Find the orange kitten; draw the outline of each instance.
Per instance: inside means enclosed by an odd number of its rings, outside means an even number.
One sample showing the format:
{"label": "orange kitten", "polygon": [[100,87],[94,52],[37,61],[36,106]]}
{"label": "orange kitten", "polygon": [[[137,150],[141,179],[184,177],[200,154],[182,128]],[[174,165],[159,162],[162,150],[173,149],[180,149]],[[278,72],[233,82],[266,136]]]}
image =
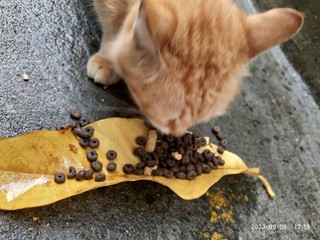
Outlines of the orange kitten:
{"label": "orange kitten", "polygon": [[304,18],[302,14],[292,9],[276,9],[260,14],[247,16],[230,0],[94,0],[94,6],[102,26],[103,36],[100,50],[90,58],[87,67],[88,75],[96,82],[106,85],[112,84],[123,78],[141,111],[153,125],[165,133],[170,133],[177,136],[181,135],[191,126],[195,124],[223,114],[239,90],[241,80],[247,73],[244,66],[253,58],[265,50],[288,39],[301,28]]}

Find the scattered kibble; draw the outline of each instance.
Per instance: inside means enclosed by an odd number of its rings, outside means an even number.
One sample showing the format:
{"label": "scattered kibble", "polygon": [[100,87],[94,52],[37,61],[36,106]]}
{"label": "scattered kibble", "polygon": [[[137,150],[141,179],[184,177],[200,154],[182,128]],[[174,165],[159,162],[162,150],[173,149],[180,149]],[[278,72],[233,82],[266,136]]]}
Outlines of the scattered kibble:
{"label": "scattered kibble", "polygon": [[66,180],[65,174],[60,172],[57,172],[54,177],[55,182],[59,184],[64,183]]}
{"label": "scattered kibble", "polygon": [[109,160],[113,160],[117,158],[117,152],[113,150],[109,150],[106,154],[107,159]]}
{"label": "scattered kibble", "polygon": [[81,138],[79,142],[80,146],[83,148],[87,147],[88,145],[89,147],[90,140],[85,138]]}
{"label": "scattered kibble", "polygon": [[75,179],[78,181],[80,181],[84,179],[85,177],[86,171],[85,170],[81,170],[76,174]]}
{"label": "scattered kibble", "polygon": [[[209,137],[202,137],[199,132],[187,132],[184,136],[177,138],[171,135],[164,135],[158,131],[152,129],[148,131],[147,137],[139,136],[134,140],[138,146],[133,152],[141,161],[134,166],[130,163],[124,165],[122,171],[126,174],[162,176],[166,178],[172,178],[192,180],[202,174],[207,174],[220,165],[224,165],[225,161],[220,157],[206,147],[211,143]],[[86,126],[91,122],[87,119],[82,117],[79,109],[74,109],[70,114],[73,119],[78,120],[68,125],[79,139],[79,145],[83,148],[90,147],[86,152],[87,159],[90,163],[91,169],[77,171],[72,165],[67,176],[68,180],[74,178],[78,181],[93,179],[98,182],[105,181],[107,176],[103,173],[95,173],[103,170],[103,164],[98,159],[98,153],[93,149],[99,147],[100,143],[99,139],[93,137],[95,129],[91,126]],[[217,152],[222,155],[227,144],[227,140],[218,126],[211,129],[219,141],[219,145],[217,148]],[[117,157],[117,151],[110,149],[106,154],[107,159],[111,161],[107,163],[106,170],[110,172],[117,170],[117,164],[115,160]],[[62,183],[66,180],[65,174],[60,172],[55,174],[55,182]]]}
{"label": "scattered kibble", "polygon": [[84,128],[84,132],[85,132],[89,135],[90,135],[91,138],[94,133],[94,128],[92,126],[88,126]]}
{"label": "scattered kibble", "polygon": [[67,174],[67,178],[70,179],[75,178],[76,174],[76,169],[72,166],[70,166],[69,169],[69,174]]}
{"label": "scattered kibble", "polygon": [[145,145],[147,140],[146,139],[145,137],[140,136],[136,138],[136,143],[141,146],[144,146]]}
{"label": "scattered kibble", "polygon": [[97,160],[98,159],[98,155],[96,151],[93,149],[89,149],[86,154],[88,161],[92,162]]}
{"label": "scattered kibble", "polygon": [[109,162],[107,165],[107,170],[111,172],[116,170],[117,166],[118,165],[114,162]]}
{"label": "scattered kibble", "polygon": [[221,146],[218,146],[217,151],[219,154],[223,154],[225,149]]}
{"label": "scattered kibble", "polygon": [[186,178],[186,174],[183,172],[178,172],[175,176],[176,178],[181,179],[185,179]]}
{"label": "scattered kibble", "polygon": [[102,173],[98,173],[100,174],[96,174],[95,177],[95,181],[97,182],[101,182],[106,180],[106,175]]}
{"label": "scattered kibble", "polygon": [[216,126],[212,128],[212,131],[215,135],[221,131],[220,127]]}
{"label": "scattered kibble", "polygon": [[79,109],[75,109],[71,111],[70,114],[71,118],[78,120],[81,118],[81,111]]}
{"label": "scattered kibble", "polygon": [[226,147],[228,142],[227,143],[227,139],[222,139],[219,143],[219,145],[223,147],[224,149]]}
{"label": "scattered kibble", "polygon": [[93,169],[90,169],[86,170],[84,178],[85,180],[89,180],[93,178],[94,170]]}
{"label": "scattered kibble", "polygon": [[190,172],[189,170],[186,176],[186,177],[188,180],[192,180],[195,179],[195,178],[197,175],[196,171],[192,170]]}
{"label": "scattered kibble", "polygon": [[87,131],[86,131],[80,127],[76,127],[73,129],[73,133],[77,136],[81,138],[89,139],[92,135],[91,132]]}
{"label": "scattered kibble", "polygon": [[86,118],[81,118],[79,121],[80,126],[83,127],[89,124],[90,124],[90,120]]}
{"label": "scattered kibble", "polygon": [[203,165],[203,173],[210,173],[212,171],[212,167],[210,167],[207,165]]}
{"label": "scattered kibble", "polygon": [[131,164],[125,164],[123,167],[123,172],[126,174],[130,174],[134,172],[134,166]]}
{"label": "scattered kibble", "polygon": [[[137,175],[143,174],[141,169],[144,169],[149,175],[158,176],[162,176],[168,178],[172,178],[192,180],[202,174],[207,174],[220,165],[225,164],[221,157],[217,155],[206,147],[210,144],[210,139],[206,137],[202,137],[199,133],[193,134],[191,132],[187,132],[184,136],[177,138],[171,135],[165,135],[150,129],[144,150],[142,144],[134,150],[134,155],[138,157],[142,161],[134,166],[130,165],[129,172],[124,166],[124,173],[133,173]],[[152,147],[153,151],[150,151],[147,146],[150,131],[152,134],[152,142],[156,144]],[[222,134],[220,128],[214,128],[214,132]],[[221,145],[217,152],[221,154],[224,149]],[[226,144],[226,138],[221,139],[222,144]],[[155,134],[158,138],[154,138]]]}
{"label": "scattered kibble", "polygon": [[91,163],[91,169],[96,172],[100,172],[101,171],[103,167],[101,162],[97,160],[96,160],[92,162]]}
{"label": "scattered kibble", "polygon": [[89,141],[89,146],[92,148],[97,148],[100,144],[100,143],[99,139],[95,138],[90,138]]}
{"label": "scattered kibble", "polygon": [[219,140],[223,140],[225,138],[223,133],[220,131],[220,132],[216,134],[217,139]]}
{"label": "scattered kibble", "polygon": [[163,174],[164,177],[167,178],[172,178],[174,175],[172,171],[170,170],[168,170],[166,169]]}
{"label": "scattered kibble", "polygon": [[137,175],[144,175],[144,168],[140,168],[140,169],[135,168],[134,170],[134,174]]}

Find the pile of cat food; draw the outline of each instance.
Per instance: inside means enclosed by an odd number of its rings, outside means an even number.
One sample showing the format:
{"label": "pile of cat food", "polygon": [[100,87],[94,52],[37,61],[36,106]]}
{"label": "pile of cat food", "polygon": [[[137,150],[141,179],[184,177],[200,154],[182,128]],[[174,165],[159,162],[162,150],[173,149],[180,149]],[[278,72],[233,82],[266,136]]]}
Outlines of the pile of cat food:
{"label": "pile of cat food", "polygon": [[[135,166],[130,163],[124,165],[122,170],[124,174],[146,175],[161,176],[167,178],[173,178],[191,180],[202,174],[207,174],[220,165],[224,165],[224,161],[221,157],[227,144],[227,141],[219,127],[215,127],[211,130],[219,141],[216,154],[209,149],[210,141],[208,137],[203,137],[198,133],[187,132],[181,137],[175,137],[171,135],[165,135],[154,129],[149,129],[147,137],[140,136],[131,141],[135,141],[138,147],[134,149],[134,154],[140,161]],[[56,183],[64,183],[68,179],[75,179],[76,181],[89,180],[93,179],[98,182],[106,180],[106,175],[102,173],[103,167],[102,162],[98,160],[98,154],[95,149],[99,147],[100,141],[94,137],[94,128],[90,126],[86,126],[91,122],[87,119],[82,117],[80,111],[76,109],[71,111],[71,117],[77,121],[68,126],[72,128],[72,132],[79,138],[79,145],[86,149],[86,155],[87,159],[90,163],[90,169],[84,169],[77,172],[74,166],[70,167],[67,176],[63,173],[57,172],[54,178]],[[111,149],[104,156],[109,160],[106,169],[109,173],[117,169],[116,159],[117,157],[117,152]]]}

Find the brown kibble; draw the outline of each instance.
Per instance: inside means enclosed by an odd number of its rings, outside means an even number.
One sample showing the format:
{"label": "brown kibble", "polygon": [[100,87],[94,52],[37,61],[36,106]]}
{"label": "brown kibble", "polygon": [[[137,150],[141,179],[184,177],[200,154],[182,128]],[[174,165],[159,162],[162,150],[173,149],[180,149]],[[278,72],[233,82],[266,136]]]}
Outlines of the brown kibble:
{"label": "brown kibble", "polygon": [[153,152],[155,149],[156,148],[157,134],[156,130],[149,130],[148,133],[147,139],[145,147],[145,151],[151,153],[149,152]]}
{"label": "brown kibble", "polygon": [[197,174],[196,171],[192,170],[194,171],[189,171],[186,176],[186,177],[188,180],[192,180],[196,178]]}
{"label": "brown kibble", "polygon": [[164,152],[164,148],[161,146],[157,146],[155,149],[155,153],[159,155],[160,156],[162,156]]}
{"label": "brown kibble", "polygon": [[100,174],[96,174],[95,177],[95,181],[97,182],[101,182],[106,180],[106,175],[102,173],[98,173]]}
{"label": "brown kibble", "polygon": [[96,172],[100,172],[101,171],[103,167],[101,162],[97,160],[92,162],[91,161],[91,166],[92,170]]}
{"label": "brown kibble", "polygon": [[181,163],[184,164],[188,164],[190,161],[190,157],[188,155],[184,155],[181,160]]}
{"label": "brown kibble", "polygon": [[117,158],[117,152],[114,150],[109,150],[106,154],[107,159],[109,160],[113,160]]}
{"label": "brown kibble", "polygon": [[136,175],[144,175],[144,169],[143,168],[141,169],[134,169],[134,172],[132,172]]}
{"label": "brown kibble", "polygon": [[98,155],[96,151],[93,149],[89,149],[86,154],[88,161],[92,162],[97,160],[98,159]]}
{"label": "brown kibble", "polygon": [[144,146],[146,143],[147,139],[145,137],[141,136],[140,136],[136,138],[136,143],[141,146]]}
{"label": "brown kibble", "polygon": [[117,164],[114,162],[109,162],[107,165],[107,170],[113,172],[111,171],[115,171],[117,167]]}
{"label": "brown kibble", "polygon": [[76,175],[76,171],[75,167],[71,166],[69,168],[69,174],[67,174],[67,178],[70,179],[74,178]]}
{"label": "brown kibble", "polygon": [[87,169],[89,170],[86,170],[84,178],[85,180],[89,180],[93,178],[94,171],[91,169]]}
{"label": "brown kibble", "polygon": [[164,169],[163,168],[160,168],[152,170],[151,174],[154,176],[163,176],[164,172]]}
{"label": "brown kibble", "polygon": [[142,169],[146,166],[146,162],[140,162],[135,165],[135,169]]}
{"label": "brown kibble", "polygon": [[212,168],[207,165],[203,165],[203,173],[207,174],[211,172],[212,170]]}
{"label": "brown kibble", "polygon": [[134,166],[131,164],[125,164],[123,167],[123,172],[126,174],[130,174],[134,172]]}
{"label": "brown kibble", "polygon": [[223,147],[224,148],[225,148],[228,142],[227,139],[222,139],[219,143],[219,145]]}
{"label": "brown kibble", "polygon": [[144,153],[145,155],[145,150],[141,147],[137,147],[136,149],[135,147],[133,154],[134,152],[134,155],[139,157],[143,155]]}
{"label": "brown kibble", "polygon": [[54,177],[55,182],[59,184],[64,183],[66,180],[65,174],[60,172],[57,172]]}
{"label": "brown kibble", "polygon": [[178,179],[185,179],[186,178],[186,174],[182,172],[179,172],[174,176]]}
{"label": "brown kibble", "polygon": [[202,147],[207,145],[207,140],[204,138],[202,137],[198,139],[197,138],[196,143],[197,147]]}
{"label": "brown kibble", "polygon": [[223,154],[225,149],[221,146],[218,146],[217,151],[219,154]]}
{"label": "brown kibble", "polygon": [[70,115],[73,119],[77,119],[77,120],[81,118],[81,111],[78,109],[73,109],[72,111],[71,109]]}
{"label": "brown kibble", "polygon": [[216,158],[219,165],[224,165],[225,163],[225,161],[219,156]]}
{"label": "brown kibble", "polygon": [[193,134],[192,134],[194,138],[200,138],[201,136],[200,132],[196,131],[194,131]]}
{"label": "brown kibble", "polygon": [[71,127],[69,128],[73,129],[77,127],[80,127],[80,124],[77,122],[73,122],[69,124],[68,127]]}
{"label": "brown kibble", "polygon": [[83,127],[89,124],[90,122],[90,120],[86,118],[81,118],[79,121],[80,126]]}
{"label": "brown kibble", "polygon": [[174,174],[171,170],[165,170],[163,174],[164,177],[167,178],[171,178],[175,175]]}
{"label": "brown kibble", "polygon": [[90,138],[89,142],[89,146],[92,148],[96,148],[100,145],[100,141],[96,138]]}
{"label": "brown kibble", "polygon": [[195,170],[197,173],[197,175],[201,175],[203,171],[203,164],[198,162],[198,163],[195,164]]}
{"label": "brown kibble", "polygon": [[166,135],[166,137],[165,137],[168,143],[169,142],[174,142],[175,139],[173,135]]}
{"label": "brown kibble", "polygon": [[216,134],[217,139],[220,140],[221,140],[225,138],[224,134],[221,132],[220,132]]}
{"label": "brown kibble", "polygon": [[84,128],[83,131],[87,133],[89,136],[90,134],[90,138],[94,133],[94,128],[92,126],[88,126]]}
{"label": "brown kibble", "polygon": [[81,138],[89,139],[92,135],[91,133],[86,131],[83,129],[79,127],[75,127],[72,131],[74,134]]}
{"label": "brown kibble", "polygon": [[145,154],[141,155],[140,160],[143,162],[151,161],[152,159],[151,155],[147,153],[143,153]]}
{"label": "brown kibble", "polygon": [[206,165],[213,169],[214,167],[218,165],[218,162],[216,162],[216,158],[213,162],[207,162]]}
{"label": "brown kibble", "polygon": [[157,162],[154,160],[148,160],[150,161],[146,161],[146,163],[147,167],[151,167],[151,168],[155,166],[156,166]]}
{"label": "brown kibble", "polygon": [[84,170],[80,170],[76,175],[75,177],[77,181],[80,181],[84,179],[85,177],[86,171]]}
{"label": "brown kibble", "polygon": [[208,149],[204,150],[202,154],[205,159],[205,160],[209,160],[214,157],[214,153],[212,152]]}
{"label": "brown kibble", "polygon": [[216,126],[215,125],[212,129],[212,131],[215,135],[221,131],[220,127]]}
{"label": "brown kibble", "polygon": [[218,165],[222,166],[226,163],[225,162],[222,158],[221,161],[218,162]]}
{"label": "brown kibble", "polygon": [[189,163],[186,168],[188,172],[190,171],[194,171],[195,170],[195,166],[193,164]]}
{"label": "brown kibble", "polygon": [[83,148],[87,147],[87,145],[88,147],[90,142],[89,139],[85,138],[81,138],[79,142],[80,146]]}
{"label": "brown kibble", "polygon": [[171,167],[170,169],[174,174],[179,172],[180,170],[178,165]]}

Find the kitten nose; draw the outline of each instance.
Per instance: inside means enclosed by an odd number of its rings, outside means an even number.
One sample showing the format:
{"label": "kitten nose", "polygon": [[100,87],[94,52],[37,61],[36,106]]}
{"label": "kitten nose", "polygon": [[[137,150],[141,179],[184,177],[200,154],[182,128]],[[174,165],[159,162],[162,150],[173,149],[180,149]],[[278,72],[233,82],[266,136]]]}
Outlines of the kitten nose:
{"label": "kitten nose", "polygon": [[185,134],[187,129],[186,128],[176,127],[172,129],[171,129],[170,133],[174,136],[176,137],[180,137],[184,135]]}

